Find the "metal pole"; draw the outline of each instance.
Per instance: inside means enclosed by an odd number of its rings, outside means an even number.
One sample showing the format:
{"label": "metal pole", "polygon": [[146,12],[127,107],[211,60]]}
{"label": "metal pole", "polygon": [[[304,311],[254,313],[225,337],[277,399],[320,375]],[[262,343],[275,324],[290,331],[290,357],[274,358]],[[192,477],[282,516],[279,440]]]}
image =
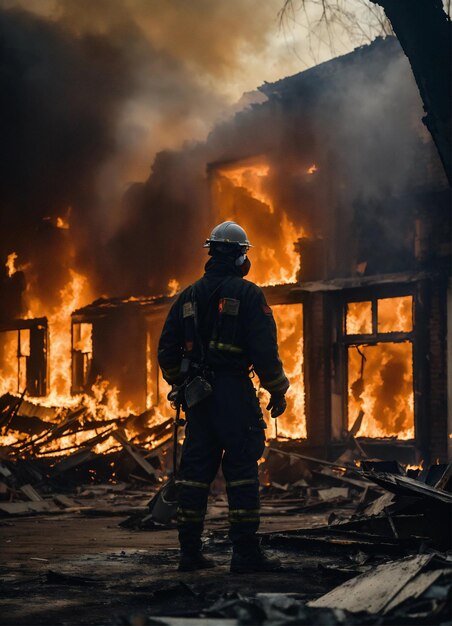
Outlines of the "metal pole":
{"label": "metal pole", "polygon": [[180,417],[181,405],[178,401],[176,408],[176,414],[174,422],[173,433],[173,477],[175,477],[177,470],[177,462],[178,440],[178,430]]}

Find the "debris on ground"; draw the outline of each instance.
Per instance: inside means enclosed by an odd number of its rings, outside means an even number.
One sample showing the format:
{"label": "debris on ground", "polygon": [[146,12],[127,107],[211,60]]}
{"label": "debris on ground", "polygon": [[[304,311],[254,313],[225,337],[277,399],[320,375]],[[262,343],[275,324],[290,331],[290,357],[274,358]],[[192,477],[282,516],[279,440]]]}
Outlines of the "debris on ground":
{"label": "debris on ground", "polygon": [[[69,603],[78,601],[74,595],[80,587],[86,597],[114,608],[111,624],[198,624],[207,619],[209,624],[447,624],[452,588],[452,465],[438,464],[423,468],[405,468],[395,461],[361,458],[359,448],[347,448],[335,462],[304,455],[302,444],[271,441],[260,466],[262,546],[276,552],[284,564],[282,571],[257,578],[253,576],[229,576],[228,507],[224,481],[219,475],[212,485],[206,519],[205,550],[218,561],[218,568],[194,579],[177,573],[177,537],[174,517],[163,521],[154,514],[155,495],[171,481],[172,417],[150,427],[152,414],[117,416],[103,410],[101,404],[56,409],[29,402],[10,393],[0,398],[0,426],[8,444],[0,448],[0,531],[14,547],[16,529],[24,527],[39,542],[42,534],[26,520],[39,520],[46,528],[51,520],[63,519],[69,536],[76,536],[81,525],[101,524],[103,535],[122,546],[118,553],[106,550],[81,562],[78,554],[68,559],[53,554],[54,544],[45,552],[27,551],[27,568],[39,568],[40,576],[24,578],[21,570],[11,573],[3,566],[0,575],[9,607],[13,606],[20,625],[21,604],[15,601],[16,594],[33,593],[38,607],[42,594],[65,594]],[[66,536],[59,537],[55,532],[60,552],[69,549]],[[131,543],[147,547],[130,553],[122,547]],[[97,542],[97,538],[87,532],[88,541]],[[350,447],[355,440],[351,430]],[[125,609],[136,605],[136,612]]]}

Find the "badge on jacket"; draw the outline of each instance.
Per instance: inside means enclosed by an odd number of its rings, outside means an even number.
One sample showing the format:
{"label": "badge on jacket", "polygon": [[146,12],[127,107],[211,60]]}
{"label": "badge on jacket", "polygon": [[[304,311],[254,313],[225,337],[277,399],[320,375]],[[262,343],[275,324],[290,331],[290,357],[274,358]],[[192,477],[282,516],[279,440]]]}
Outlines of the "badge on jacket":
{"label": "badge on jacket", "polygon": [[218,306],[219,313],[227,315],[237,316],[239,312],[240,302],[239,300],[231,298],[221,298],[219,301],[219,308]]}

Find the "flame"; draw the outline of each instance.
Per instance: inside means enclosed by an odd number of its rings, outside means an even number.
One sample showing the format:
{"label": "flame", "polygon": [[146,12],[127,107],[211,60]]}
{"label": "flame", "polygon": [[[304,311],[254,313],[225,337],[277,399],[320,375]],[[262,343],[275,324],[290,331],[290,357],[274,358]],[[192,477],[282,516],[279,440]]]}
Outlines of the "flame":
{"label": "flame", "polygon": [[70,226],[67,220],[62,217],[59,217],[59,215],[56,219],[56,227],[60,229],[68,230],[70,227]]}
{"label": "flame", "polygon": [[[33,292],[32,286],[28,288],[27,294],[28,302],[28,310],[24,318],[31,319],[47,315],[49,327],[49,342],[47,354],[50,376],[49,384],[50,392],[45,401],[46,406],[73,406],[78,400],[70,395],[71,349],[71,312],[91,301],[92,297],[87,278],[70,269],[70,279],[59,294],[59,301],[52,309],[49,314],[46,306]],[[13,392],[21,392],[25,386],[24,374],[25,370],[25,363],[24,358],[28,355],[25,351],[26,334],[24,330],[2,333],[0,338],[2,349],[0,388],[0,393]],[[15,261],[18,256],[14,254],[9,256]],[[29,279],[28,284],[33,286],[33,281]]]}
{"label": "flame", "polygon": [[387,298],[378,300],[378,333],[397,332],[410,332],[413,327],[413,316],[412,311],[413,305],[412,300],[412,296],[401,296],[403,297]]}
{"label": "flame", "polygon": [[313,164],[307,169],[307,173],[311,175],[318,171],[317,165]]}
{"label": "flame", "polygon": [[270,169],[269,165],[261,163],[253,166],[245,166],[228,169],[226,174],[222,171],[223,175],[227,177],[234,187],[239,188],[247,189],[254,198],[268,207],[268,211],[273,214],[274,208],[272,201],[269,195],[266,191],[266,182]]}
{"label": "flame", "polygon": [[0,394],[2,395],[8,392],[17,392],[21,391],[19,387],[19,371],[18,348],[18,331],[8,331],[0,333],[1,374],[0,381]]}
{"label": "flame", "polygon": [[146,341],[146,375],[147,383],[146,408],[152,410],[152,415],[151,424],[154,426],[164,422],[174,413],[167,396],[171,389],[171,387],[164,379],[161,371],[157,363],[157,355],[152,353],[151,342],[151,333],[148,331]]}
{"label": "flame", "polygon": [[85,354],[92,354],[93,349],[92,346],[92,324],[88,323],[80,323],[79,328],[80,332],[79,337],[74,343],[74,349],[79,351]]}
{"label": "flame", "polygon": [[423,461],[422,461],[418,464],[408,464],[404,466],[404,467],[406,471],[411,470],[422,470],[423,468]]}
{"label": "flame", "polygon": [[[93,450],[99,453],[118,448],[120,444],[109,432],[110,426],[90,426],[89,420],[109,421],[140,414],[140,410],[129,402],[120,406],[118,389],[105,380],[99,378],[91,389],[92,394],[70,395],[71,351],[71,313],[93,300],[87,277],[70,269],[70,279],[60,292],[57,304],[49,311],[33,291],[33,280],[28,280],[28,311],[25,318],[30,319],[47,315],[49,327],[48,359],[50,376],[48,396],[39,399],[39,405],[57,408],[55,422],[61,422],[74,410],[82,409],[80,420],[85,429],[66,435],[36,449],[36,454],[64,455],[95,436],[105,433],[105,439],[94,446]],[[28,330],[0,332],[0,394],[22,392],[25,387],[26,359],[30,349],[30,334]],[[161,377],[158,384],[159,393],[154,402],[150,392],[148,400],[149,415],[145,416],[137,426],[128,422],[124,427],[127,437],[142,436],[143,430],[167,420],[173,412],[166,398],[168,390],[166,384]],[[87,354],[92,353],[92,324],[80,323],[73,348]],[[28,438],[21,433],[10,432],[0,439],[0,445],[10,445]],[[151,447],[159,443],[154,437],[144,435],[142,441]],[[169,286],[176,291],[180,287],[175,279]],[[149,370],[152,371],[151,355],[149,350]]]}
{"label": "flame", "polygon": [[[214,198],[214,204],[218,211],[220,220],[234,220],[244,227],[253,246],[249,253],[252,264],[250,278],[261,285],[292,283],[296,281],[300,265],[300,256],[295,247],[296,240],[307,235],[301,224],[295,224],[289,216],[285,208],[278,204],[272,184],[272,170],[270,165],[264,158],[257,158],[229,166],[222,166],[216,170],[212,187]],[[306,425],[304,401],[303,356],[302,305],[278,305],[273,308],[275,320],[278,327],[280,355],[291,384],[287,397],[288,406],[286,412],[278,420],[278,434],[284,437],[301,438],[306,437]],[[259,394],[264,407],[268,402],[268,393],[261,389]],[[275,435],[275,422],[266,414],[268,425]]]}
{"label": "flame", "polygon": [[[303,327],[302,304],[297,305],[277,305],[272,307],[278,333],[279,352],[287,376],[291,385],[286,396],[287,404],[286,412],[278,418],[278,436],[301,439],[307,437],[306,426],[304,381],[303,372]],[[273,436],[275,435],[275,422],[266,411],[266,420],[271,429]],[[266,405],[269,399],[269,394],[261,389],[260,394]]]}
{"label": "flame", "polygon": [[[354,345],[348,349],[349,371],[349,394],[348,399],[349,429],[361,410],[364,410],[364,418],[357,436],[378,437],[396,437],[400,439],[414,439],[414,401],[413,386],[412,345],[410,341],[401,343],[380,343],[373,345],[358,346],[365,359],[364,365],[362,369],[362,357]],[[361,379],[361,368],[364,374]]]}
{"label": "flame", "polygon": [[214,197],[214,204],[218,211],[220,220],[234,220],[244,227],[253,246],[250,252],[252,267],[249,278],[262,285],[296,282],[299,269],[300,257],[295,248],[295,242],[306,234],[302,226],[293,222],[284,208],[275,203],[272,187],[272,173],[270,165],[264,159],[254,159],[242,164],[218,168],[215,173],[212,189]]}
{"label": "flame", "polygon": [[[49,355],[50,387],[51,391],[49,401],[61,404],[61,395],[70,400],[71,347],[71,329],[70,325],[71,315],[73,311],[88,303],[91,299],[91,294],[87,278],[71,269],[70,271],[70,280],[60,292],[60,302],[52,311],[48,317],[50,338]],[[29,317],[35,316],[29,310]]]}
{"label": "flame", "polygon": [[18,257],[17,252],[13,252],[8,255],[6,263],[5,262],[5,266],[7,269],[8,277],[10,277],[14,275],[18,270],[16,267],[15,263]]}
{"label": "flame", "polygon": [[168,283],[168,294],[170,297],[174,296],[178,292],[180,288],[180,284],[178,280],[176,278],[172,278]]}
{"label": "flame", "polygon": [[20,329],[22,330],[5,331],[0,334],[0,395],[9,392],[17,392],[22,393],[26,386],[26,360],[30,353],[30,333],[29,329]]}
{"label": "flame", "polygon": [[[414,431],[413,355],[411,341],[407,340],[400,342],[382,342],[350,346],[348,350],[348,416],[350,428],[362,409],[364,416],[358,435],[372,437],[396,437],[402,439],[414,439]],[[412,310],[413,302],[412,296],[378,299],[375,304],[377,315],[377,329],[373,328],[372,301],[348,302],[346,317],[346,334],[362,334],[403,332],[409,333],[413,326]]]}
{"label": "flame", "polygon": [[347,304],[346,323],[346,333],[349,335],[372,334],[372,302],[368,301],[363,301],[361,302],[350,302]]}

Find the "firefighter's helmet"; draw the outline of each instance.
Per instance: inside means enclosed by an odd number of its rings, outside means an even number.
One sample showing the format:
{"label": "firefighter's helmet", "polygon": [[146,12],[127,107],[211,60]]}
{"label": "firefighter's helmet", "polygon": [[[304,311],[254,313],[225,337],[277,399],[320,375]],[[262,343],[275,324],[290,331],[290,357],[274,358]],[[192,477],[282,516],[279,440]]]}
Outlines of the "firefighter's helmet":
{"label": "firefighter's helmet", "polygon": [[204,247],[209,248],[213,244],[217,243],[230,244],[235,244],[247,249],[253,247],[248,240],[245,230],[238,224],[232,221],[226,221],[216,226],[213,230],[209,238],[205,242]]}

